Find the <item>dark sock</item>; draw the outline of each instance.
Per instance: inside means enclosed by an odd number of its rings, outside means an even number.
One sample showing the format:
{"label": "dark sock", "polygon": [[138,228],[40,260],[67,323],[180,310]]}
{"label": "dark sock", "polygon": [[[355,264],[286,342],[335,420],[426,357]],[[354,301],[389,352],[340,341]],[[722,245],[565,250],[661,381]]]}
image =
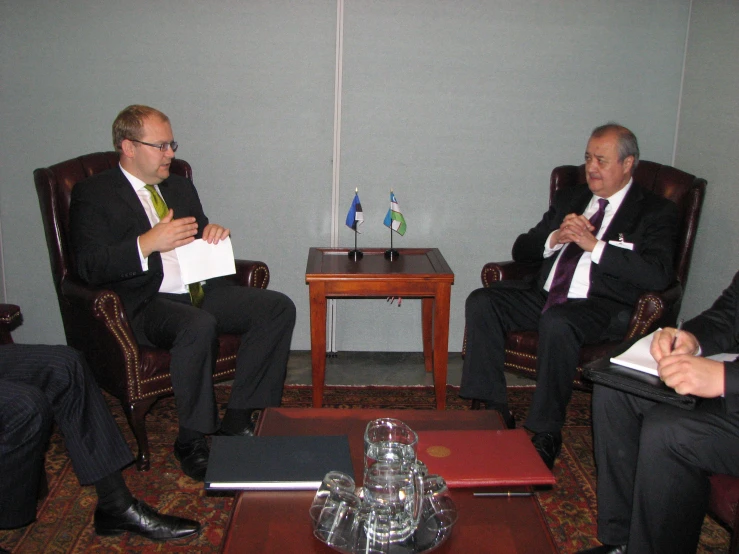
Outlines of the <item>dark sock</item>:
{"label": "dark sock", "polygon": [[129,490],[119,470],[94,483],[98,498],[98,508],[108,513],[115,514],[120,514],[126,511],[133,503],[135,499]]}
{"label": "dark sock", "polygon": [[252,414],[254,413],[255,409],[234,409],[228,408],[225,413],[221,425],[221,429],[225,429],[229,430],[238,431],[244,428],[251,423]]}
{"label": "dark sock", "polygon": [[178,440],[180,444],[187,444],[204,437],[204,434],[198,431],[182,427],[179,427]]}

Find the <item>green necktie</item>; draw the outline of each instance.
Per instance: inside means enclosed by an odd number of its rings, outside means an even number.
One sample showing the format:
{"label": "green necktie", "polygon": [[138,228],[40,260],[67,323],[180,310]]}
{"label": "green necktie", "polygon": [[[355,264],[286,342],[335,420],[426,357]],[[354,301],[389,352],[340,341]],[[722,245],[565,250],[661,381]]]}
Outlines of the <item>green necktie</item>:
{"label": "green necktie", "polygon": [[[168,208],[164,200],[158,192],[154,185],[145,185],[145,187],[150,194],[152,203],[157,214],[160,220],[168,214]],[[200,283],[193,283],[188,286],[192,304],[197,307],[201,307],[205,296],[203,288]]]}

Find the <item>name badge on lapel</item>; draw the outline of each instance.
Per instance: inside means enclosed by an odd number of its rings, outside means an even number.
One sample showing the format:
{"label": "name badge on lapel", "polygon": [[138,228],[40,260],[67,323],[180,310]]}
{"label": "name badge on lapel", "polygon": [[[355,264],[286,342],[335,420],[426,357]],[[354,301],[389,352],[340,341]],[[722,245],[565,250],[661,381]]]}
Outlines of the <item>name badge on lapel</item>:
{"label": "name badge on lapel", "polygon": [[617,241],[612,240],[607,243],[620,248],[624,248],[630,250],[634,250],[634,243],[626,242],[624,241],[624,237],[623,233],[619,233]]}

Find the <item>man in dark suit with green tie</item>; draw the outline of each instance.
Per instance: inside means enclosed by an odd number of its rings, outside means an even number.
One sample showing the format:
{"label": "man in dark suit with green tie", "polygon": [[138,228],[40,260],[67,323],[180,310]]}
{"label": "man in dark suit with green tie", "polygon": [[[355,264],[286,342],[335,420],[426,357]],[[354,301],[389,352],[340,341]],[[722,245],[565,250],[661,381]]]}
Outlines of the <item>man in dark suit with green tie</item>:
{"label": "man in dark suit with green tie", "polygon": [[[171,356],[171,373],[179,420],[179,433],[173,449],[185,473],[197,481],[204,478],[209,452],[205,434],[243,435],[253,433],[252,415],[257,409],[280,404],[295,317],[295,305],[286,295],[274,291],[237,286],[220,277],[193,287],[184,285],[175,249],[199,239],[215,244],[229,236],[229,229],[208,221],[192,181],[170,173],[170,164],[177,148],[168,116],[149,106],[132,105],[124,109],[113,122],[113,143],[120,156],[120,166],[94,176],[73,187],[70,210],[70,229],[77,269],[81,278],[93,285],[109,287],[120,296],[138,341],[169,349]],[[241,334],[236,373],[226,414],[219,425],[211,377],[217,356],[217,336],[221,333]]]}

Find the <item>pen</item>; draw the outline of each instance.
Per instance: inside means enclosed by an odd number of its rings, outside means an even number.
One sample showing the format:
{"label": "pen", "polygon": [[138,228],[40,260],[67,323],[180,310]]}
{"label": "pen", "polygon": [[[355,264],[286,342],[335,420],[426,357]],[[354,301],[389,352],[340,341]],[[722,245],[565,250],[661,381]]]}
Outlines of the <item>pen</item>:
{"label": "pen", "polygon": [[674,335],[671,347],[671,350],[674,351],[677,345],[677,341],[683,324],[684,320],[683,318],[680,318],[677,324],[676,331],[675,335]]}
{"label": "pen", "polygon": [[509,491],[507,492],[474,492],[472,496],[485,497],[526,497],[533,496],[534,493],[530,492],[513,492]]}

